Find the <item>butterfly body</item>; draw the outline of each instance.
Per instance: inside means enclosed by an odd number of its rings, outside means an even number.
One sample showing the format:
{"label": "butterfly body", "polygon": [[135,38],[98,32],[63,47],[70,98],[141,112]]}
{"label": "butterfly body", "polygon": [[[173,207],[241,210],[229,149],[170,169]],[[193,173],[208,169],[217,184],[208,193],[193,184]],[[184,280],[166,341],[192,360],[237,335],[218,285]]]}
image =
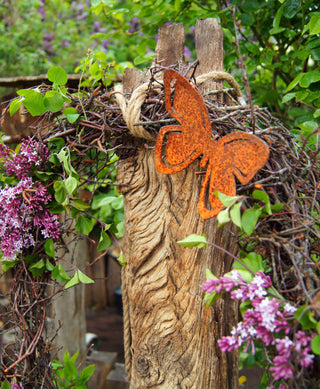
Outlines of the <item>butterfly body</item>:
{"label": "butterfly body", "polygon": [[[265,165],[269,156],[269,150],[266,144],[257,137],[247,133],[235,133],[229,134],[217,140],[211,139],[211,126],[208,114],[202,97],[183,76],[172,70],[167,70],[164,75],[165,101],[167,111],[176,118],[180,125],[165,126],[160,129],[155,150],[155,158],[157,170],[165,174],[172,174],[183,170],[195,160],[201,156],[200,166],[204,168],[207,166],[206,174],[200,191],[199,202],[199,214],[206,219],[217,215],[224,206],[215,194],[215,190],[233,197],[236,193],[235,176],[242,184],[246,184],[252,179],[259,169]],[[173,103],[171,103],[172,87],[174,82],[174,94]],[[207,197],[211,206],[209,210],[206,205]]]}

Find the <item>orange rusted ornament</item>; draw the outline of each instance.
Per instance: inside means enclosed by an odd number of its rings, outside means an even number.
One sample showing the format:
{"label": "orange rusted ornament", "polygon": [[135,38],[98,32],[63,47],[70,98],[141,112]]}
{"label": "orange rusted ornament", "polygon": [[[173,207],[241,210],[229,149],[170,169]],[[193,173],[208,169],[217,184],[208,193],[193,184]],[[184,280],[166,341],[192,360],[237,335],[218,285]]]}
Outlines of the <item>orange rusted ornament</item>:
{"label": "orange rusted ornament", "polygon": [[[217,140],[211,139],[211,125],[204,101],[201,96],[196,90],[185,78],[175,71],[170,69],[164,73],[165,103],[167,111],[181,124],[162,127],[159,133],[155,150],[155,160],[158,171],[165,174],[171,174],[181,171],[202,155],[200,166],[204,167],[208,165],[204,181],[201,188],[198,207],[200,215],[205,219],[216,216],[224,206],[213,192],[218,191],[229,196],[236,196],[236,189],[235,176],[243,184],[247,184],[266,163],[269,157],[269,148],[262,140],[248,133],[235,133],[229,134]],[[207,209],[206,204],[207,195],[211,205],[211,209]],[[171,91],[173,85],[174,92],[173,105],[171,99]]]}

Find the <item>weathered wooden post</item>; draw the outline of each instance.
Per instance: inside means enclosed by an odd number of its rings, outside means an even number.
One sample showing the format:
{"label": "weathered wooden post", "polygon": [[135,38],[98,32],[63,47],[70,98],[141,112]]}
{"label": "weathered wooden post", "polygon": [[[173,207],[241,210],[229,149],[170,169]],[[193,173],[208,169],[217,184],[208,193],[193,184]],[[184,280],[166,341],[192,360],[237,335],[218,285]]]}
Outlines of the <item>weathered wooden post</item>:
{"label": "weathered wooden post", "polygon": [[[227,335],[237,320],[237,306],[226,297],[220,299],[211,310],[207,310],[203,304],[201,284],[205,281],[205,271],[208,267],[218,276],[230,270],[232,259],[227,255],[213,247],[186,249],[176,243],[192,233],[201,234],[206,232],[208,240],[235,254],[237,250],[236,237],[230,225],[218,229],[215,219],[204,220],[199,216],[198,205],[202,176],[194,174],[199,170],[199,162],[195,161],[186,169],[175,174],[165,175],[156,170],[154,150],[155,141],[141,130],[137,140],[138,150],[137,155],[120,162],[118,169],[118,181],[122,188],[125,206],[125,232],[123,248],[127,263],[122,276],[124,315],[126,366],[131,389],[160,388],[186,388],[229,389],[238,387],[237,353],[222,354],[217,342],[223,335]],[[216,19],[198,20],[196,27],[196,49],[199,62],[197,75],[223,69],[222,30]],[[182,25],[170,25],[160,30],[156,51],[155,63],[165,66],[184,62],[184,30]],[[131,70],[125,74],[123,89],[130,93],[144,77],[139,73]],[[209,81],[202,85],[204,91],[211,90],[215,86]]]}

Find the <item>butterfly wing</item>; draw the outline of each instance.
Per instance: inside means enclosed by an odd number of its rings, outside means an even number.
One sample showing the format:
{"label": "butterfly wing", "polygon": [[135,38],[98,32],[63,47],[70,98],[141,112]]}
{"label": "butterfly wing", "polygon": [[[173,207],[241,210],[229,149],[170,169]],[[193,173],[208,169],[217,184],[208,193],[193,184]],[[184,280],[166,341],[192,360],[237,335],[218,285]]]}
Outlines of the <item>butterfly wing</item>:
{"label": "butterfly wing", "polygon": [[[163,173],[170,174],[182,170],[190,164],[201,155],[206,144],[209,144],[211,138],[210,121],[204,102],[200,94],[196,90],[185,78],[175,71],[170,69],[164,73],[165,105],[167,110],[180,124],[180,126],[170,126],[162,127],[158,136],[155,155],[158,170]],[[174,85],[174,96],[172,101],[172,88]],[[163,156],[166,160],[164,163]]]}
{"label": "butterfly wing", "polygon": [[217,143],[223,148],[224,162],[224,167],[232,172],[242,184],[247,184],[262,167],[267,163],[269,156],[269,148],[262,140],[255,136],[247,133],[234,133],[223,137]]}
{"label": "butterfly wing", "polygon": [[[199,200],[199,211],[201,216],[206,219],[217,215],[224,206],[213,192],[218,191],[229,196],[236,196],[236,190],[235,175],[242,184],[247,184],[254,176],[266,163],[269,157],[269,148],[264,142],[255,136],[245,133],[233,133],[225,136],[213,144],[206,176],[201,188]],[[206,208],[207,198],[210,201],[211,209]]]}

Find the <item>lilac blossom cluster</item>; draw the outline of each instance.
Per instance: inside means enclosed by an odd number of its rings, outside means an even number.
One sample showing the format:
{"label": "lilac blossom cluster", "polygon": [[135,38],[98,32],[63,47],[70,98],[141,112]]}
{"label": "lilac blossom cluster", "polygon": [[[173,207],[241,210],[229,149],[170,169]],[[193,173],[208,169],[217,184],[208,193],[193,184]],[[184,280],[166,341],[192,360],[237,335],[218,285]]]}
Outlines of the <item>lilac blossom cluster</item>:
{"label": "lilac blossom cluster", "polygon": [[[243,314],[243,319],[232,331],[230,336],[225,336],[217,341],[222,351],[227,352],[244,345],[245,353],[250,345],[253,355],[255,351],[254,341],[261,341],[266,347],[271,347],[275,355],[272,361],[272,366],[270,370],[275,381],[286,380],[293,379],[294,364],[297,363],[303,368],[309,367],[313,362],[314,355],[311,352],[311,338],[302,331],[295,333],[293,341],[289,337],[291,327],[288,321],[292,316],[296,309],[290,303],[280,302],[278,299],[269,297],[267,290],[272,286],[271,279],[261,271],[256,274],[250,284],[246,282],[237,270],[233,270],[228,274],[223,276],[218,279],[209,279],[203,285],[203,290],[209,293],[215,292],[218,293],[225,291],[230,293],[232,298],[243,302],[249,300],[252,306]],[[279,389],[285,389],[287,386],[281,383]],[[273,385],[267,389],[274,389]]]}
{"label": "lilac blossom cluster", "polygon": [[47,159],[49,154],[48,149],[42,144],[29,138],[23,141],[19,153],[12,153],[8,147],[0,144],[0,157],[2,157],[2,163],[8,176],[16,176],[19,180],[16,185],[6,185],[0,191],[0,246],[3,253],[3,259],[14,260],[17,254],[21,252],[25,248],[35,245],[35,235],[39,230],[44,238],[52,238],[57,239],[59,236],[59,224],[57,215],[51,214],[46,206],[51,200],[51,196],[39,181],[33,181],[29,175],[31,171],[32,167],[37,167],[44,163]]}
{"label": "lilac blossom cluster", "polygon": [[46,162],[49,156],[49,152],[47,147],[43,144],[34,140],[30,138],[24,139],[23,138],[20,149],[18,153],[12,151],[6,146],[0,143],[0,156],[2,159],[1,163],[5,167],[7,176],[11,176],[15,175],[19,179],[25,178],[29,174],[32,167],[38,167],[42,164]]}

